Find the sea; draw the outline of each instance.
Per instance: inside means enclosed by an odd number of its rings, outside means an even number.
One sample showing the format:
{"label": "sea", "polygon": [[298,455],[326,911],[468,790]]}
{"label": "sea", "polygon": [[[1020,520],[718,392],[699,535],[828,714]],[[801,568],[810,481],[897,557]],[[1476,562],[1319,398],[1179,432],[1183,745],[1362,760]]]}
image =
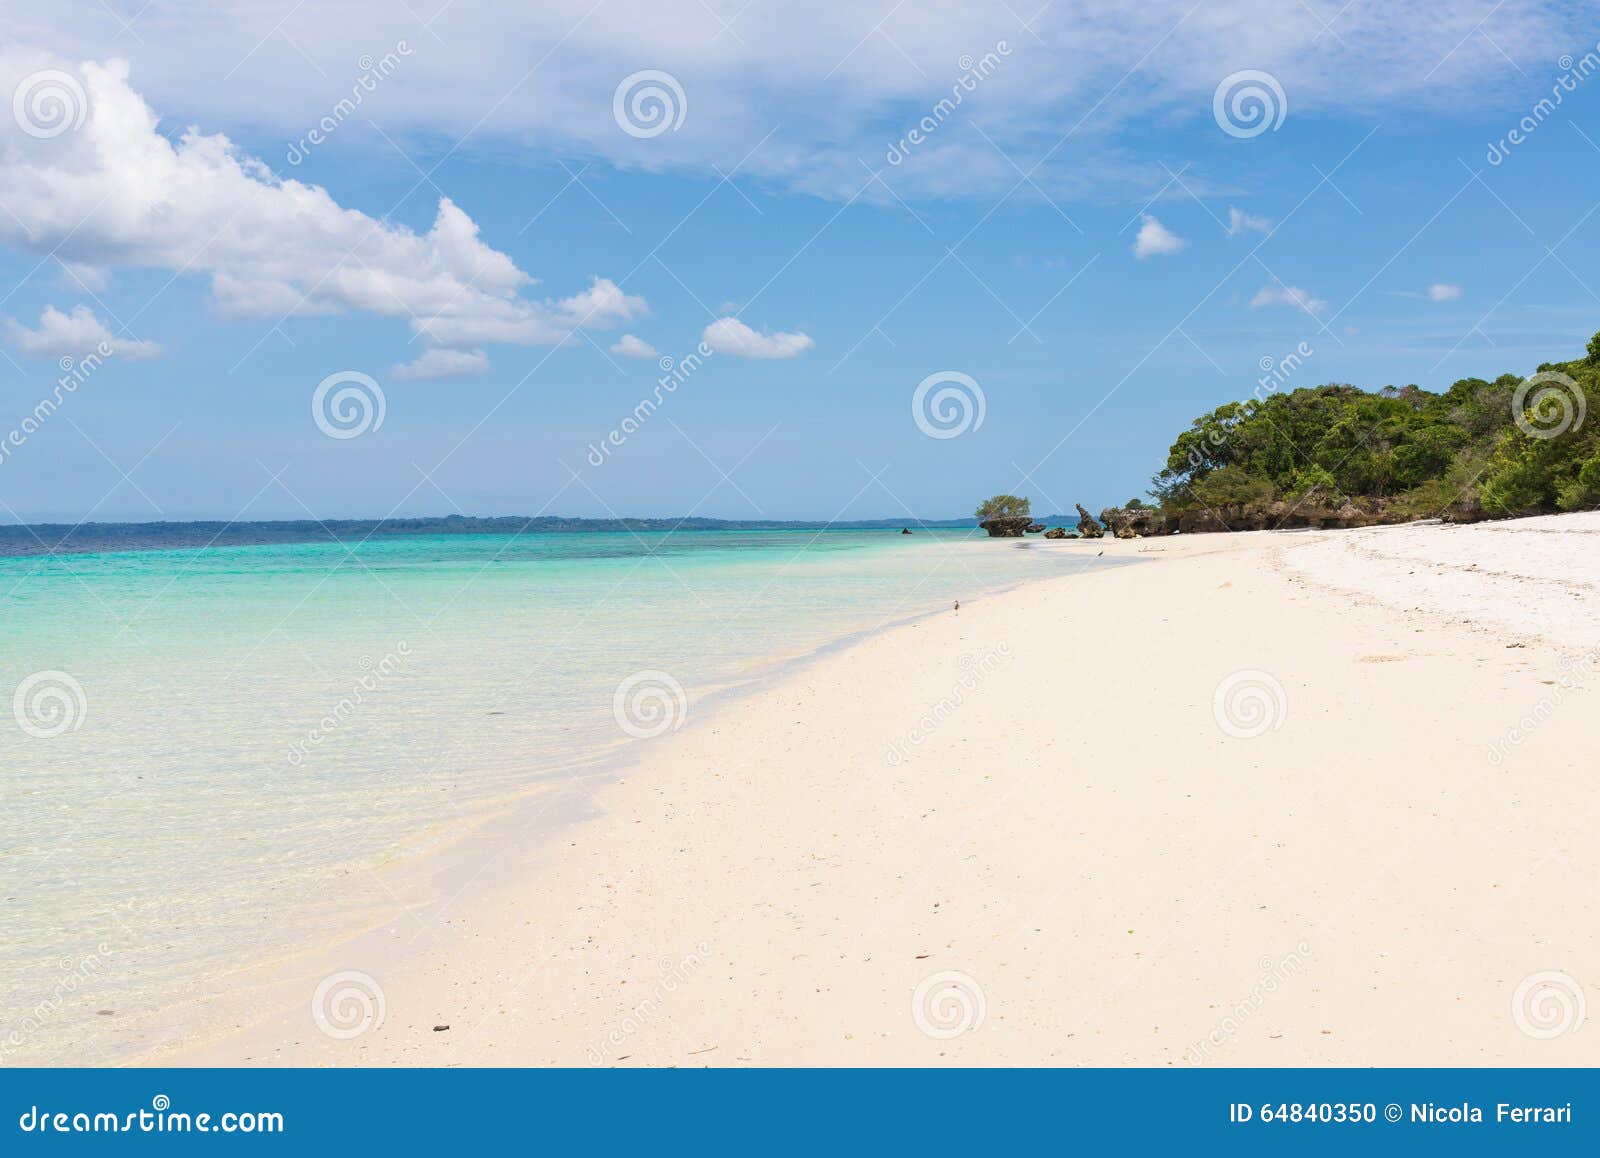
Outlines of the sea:
{"label": "sea", "polygon": [[822,528],[380,535],[334,541],[194,544],[194,535],[143,534],[136,549],[100,549],[80,532],[70,553],[51,553],[39,534],[29,553],[0,558],[0,907],[0,1065],[119,1062],[179,1040],[200,1011],[222,1008],[262,970],[391,919],[403,902],[399,870],[449,846],[474,825],[549,787],[610,775],[723,700],[843,640],[979,600],[1028,580],[1106,564],[1086,545],[985,539],[975,530],[866,531]]}

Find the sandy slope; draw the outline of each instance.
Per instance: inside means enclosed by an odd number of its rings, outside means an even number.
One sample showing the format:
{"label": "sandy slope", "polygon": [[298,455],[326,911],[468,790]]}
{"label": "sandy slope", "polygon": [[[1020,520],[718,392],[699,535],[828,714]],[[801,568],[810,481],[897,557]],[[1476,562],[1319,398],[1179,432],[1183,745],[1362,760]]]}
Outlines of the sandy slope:
{"label": "sandy slope", "polygon": [[[1600,997],[1600,803],[1592,672],[1556,643],[1590,644],[1600,617],[1593,539],[1539,531],[1529,525],[1176,538],[1105,545],[1146,564],[1038,583],[828,655],[731,707],[699,713],[600,798],[604,814],[568,828],[555,848],[515,852],[506,886],[412,913],[380,944],[302,969],[293,1013],[180,1056],[176,1061],[338,1064],[1543,1064],[1600,1063],[1600,1027],[1572,1027],[1578,988]],[[346,1041],[314,1027],[307,1003],[329,965],[370,972],[384,990],[385,1023]],[[1569,1030],[1544,1040],[1520,1029],[1512,1001],[1525,977],[1564,972],[1524,1001],[1523,1024]],[[517,836],[485,832],[484,850]]]}

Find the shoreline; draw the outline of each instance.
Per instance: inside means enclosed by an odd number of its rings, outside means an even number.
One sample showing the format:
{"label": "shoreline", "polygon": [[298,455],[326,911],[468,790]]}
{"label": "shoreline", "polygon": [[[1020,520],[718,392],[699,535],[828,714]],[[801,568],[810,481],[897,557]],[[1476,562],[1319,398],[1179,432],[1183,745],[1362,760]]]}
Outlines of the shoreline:
{"label": "shoreline", "polygon": [[[427,921],[428,939],[396,967],[342,954],[383,992],[384,1023],[344,1039],[317,1032],[308,1009],[318,977],[301,976],[300,1011],[160,1059],[169,1064],[1258,1064],[1594,1063],[1590,1034],[1541,1041],[1519,1030],[1510,1005],[1520,980],[1545,970],[1580,976],[1597,951],[1582,834],[1597,816],[1585,788],[1595,752],[1581,704],[1569,703],[1491,765],[1486,746],[1546,693],[1564,648],[1493,625],[1467,627],[1317,585],[1298,563],[1366,531],[1103,540],[1107,557],[1149,557],[1157,565],[1043,578],[953,612],[881,631],[776,676],[655,745],[597,795],[602,805],[545,847],[508,855],[504,873],[472,902],[401,918]],[[1213,697],[1238,674],[1270,677],[1245,689],[1276,718],[1259,734],[1227,735]],[[889,746],[950,698],[961,701],[892,763]]]}
{"label": "shoreline", "polygon": [[[409,835],[406,845],[361,868],[377,883],[373,889],[391,902],[374,915],[365,915],[292,953],[243,963],[229,970],[236,991],[221,996],[209,995],[167,1007],[160,1013],[185,1015],[205,1010],[206,1021],[160,1040],[119,1051],[119,1065],[186,1064],[224,1041],[253,1035],[264,1026],[307,1020],[305,979],[341,972],[339,962],[356,959],[380,974],[403,968],[416,951],[407,932],[457,904],[468,904],[529,875],[547,850],[571,828],[601,814],[599,795],[648,761],[651,753],[667,736],[640,743],[623,741],[562,771],[559,780],[539,780],[518,791],[482,800],[472,815],[454,819],[447,827],[425,827]],[[692,727],[708,725],[771,682],[791,678],[814,664],[883,633],[906,628],[941,614],[941,609],[923,609],[754,660],[715,684],[692,688]],[[1033,583],[1071,576],[1109,562],[1079,550],[1063,552],[1053,543],[1050,550],[1081,558],[1050,563],[1050,573],[1013,580],[964,597],[963,606],[975,606]],[[965,549],[995,549],[981,539],[971,539]],[[240,983],[251,1000],[241,1000]]]}

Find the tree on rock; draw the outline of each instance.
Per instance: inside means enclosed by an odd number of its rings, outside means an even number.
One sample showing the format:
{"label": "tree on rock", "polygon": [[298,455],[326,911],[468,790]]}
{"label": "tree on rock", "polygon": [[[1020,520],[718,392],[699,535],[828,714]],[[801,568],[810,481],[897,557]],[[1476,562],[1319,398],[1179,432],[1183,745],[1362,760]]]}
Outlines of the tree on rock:
{"label": "tree on rock", "polygon": [[975,513],[979,521],[994,518],[1024,518],[1030,515],[1030,502],[1028,498],[1005,494],[1000,494],[989,498],[979,505]]}

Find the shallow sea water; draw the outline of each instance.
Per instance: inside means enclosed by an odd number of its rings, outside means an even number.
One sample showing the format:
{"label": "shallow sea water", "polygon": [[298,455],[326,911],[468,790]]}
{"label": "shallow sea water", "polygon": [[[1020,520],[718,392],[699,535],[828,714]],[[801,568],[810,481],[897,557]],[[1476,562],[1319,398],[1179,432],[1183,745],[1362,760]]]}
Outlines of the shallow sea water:
{"label": "shallow sea water", "polygon": [[284,959],[394,913],[385,869],[445,843],[465,825],[553,783],[593,774],[657,732],[694,719],[696,702],[836,640],[1040,577],[1101,564],[1080,546],[974,539],[973,533],[787,530],[386,537],[360,542],[159,550],[0,559],[0,648],[9,718],[0,711],[0,912],[0,1064],[112,1061],[158,1026],[182,1025],[184,1004],[215,998],[254,964]]}

